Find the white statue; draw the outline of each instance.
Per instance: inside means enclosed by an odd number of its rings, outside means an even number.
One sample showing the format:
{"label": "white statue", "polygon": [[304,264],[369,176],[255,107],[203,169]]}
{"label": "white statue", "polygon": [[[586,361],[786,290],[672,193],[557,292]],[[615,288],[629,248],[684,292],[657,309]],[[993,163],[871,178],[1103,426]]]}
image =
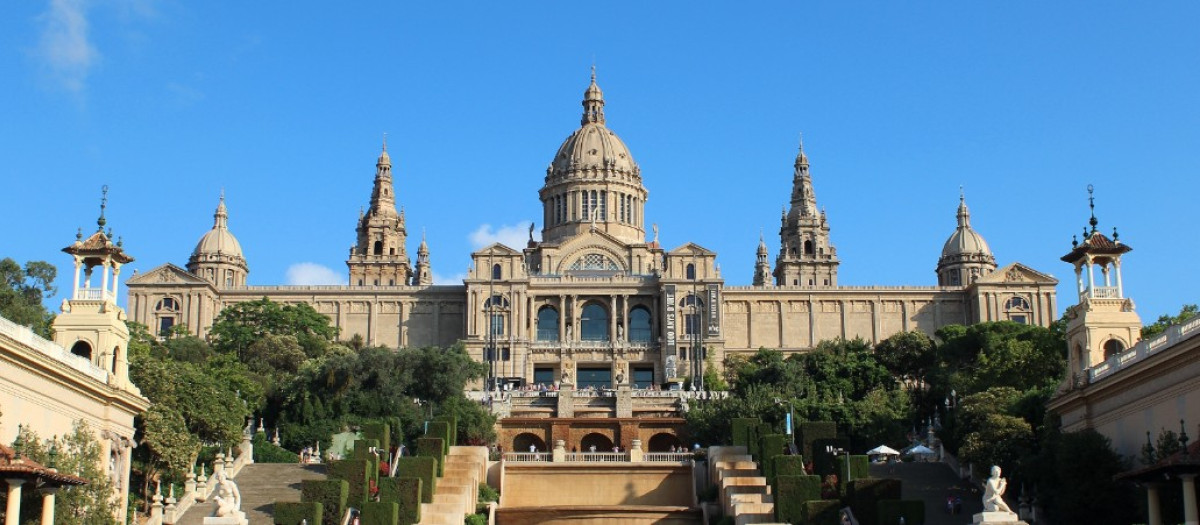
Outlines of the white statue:
{"label": "white statue", "polygon": [[1001,469],[998,465],[991,468],[991,475],[985,483],[985,489],[983,497],[984,512],[1003,512],[1012,513],[1010,508],[1002,498],[1006,490],[1007,482],[1005,478],[1001,477]]}
{"label": "white statue", "polygon": [[241,501],[240,491],[235,482],[227,476],[226,472],[222,471],[216,475],[218,484],[214,491],[216,495],[212,498],[218,504],[213,516],[220,517],[234,517],[239,516]]}

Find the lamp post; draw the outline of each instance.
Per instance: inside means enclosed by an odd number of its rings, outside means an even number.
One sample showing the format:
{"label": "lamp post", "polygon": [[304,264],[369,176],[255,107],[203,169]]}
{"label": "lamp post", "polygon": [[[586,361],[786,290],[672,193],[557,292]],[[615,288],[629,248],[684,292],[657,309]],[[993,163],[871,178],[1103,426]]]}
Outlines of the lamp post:
{"label": "lamp post", "polygon": [[777,406],[782,406],[785,402],[789,409],[787,415],[786,428],[787,434],[791,436],[791,443],[794,450],[796,443],[794,428],[794,423],[795,419],[794,412],[794,406],[791,399],[786,400],[779,398],[773,398]]}

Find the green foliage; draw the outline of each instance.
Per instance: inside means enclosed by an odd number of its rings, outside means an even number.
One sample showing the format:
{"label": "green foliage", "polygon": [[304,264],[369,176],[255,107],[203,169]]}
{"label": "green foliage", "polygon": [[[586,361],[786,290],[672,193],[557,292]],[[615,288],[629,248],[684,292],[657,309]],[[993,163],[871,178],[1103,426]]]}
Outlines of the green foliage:
{"label": "green foliage", "polygon": [[997,387],[962,398],[957,415],[958,423],[956,435],[960,441],[959,457],[964,463],[973,462],[980,468],[986,469],[997,464],[1007,471],[1013,471],[1021,457],[1033,452],[1034,438],[1032,425],[1023,418],[1011,414],[1022,398],[1022,393],[1012,387]]}
{"label": "green foliage", "polygon": [[355,507],[359,507],[368,500],[369,495],[370,469],[370,462],[364,459],[350,459],[331,462],[327,467],[327,475],[329,479],[346,481],[348,488],[346,504]]}
{"label": "green foliage", "polygon": [[[420,505],[423,499],[422,490],[422,480],[415,477],[401,477],[389,478],[385,477],[379,479],[379,492],[378,496],[380,501],[398,503],[398,509],[399,525],[414,525],[420,521]],[[432,488],[427,490],[432,493]]]}
{"label": "green foliage", "polygon": [[1181,308],[1179,313],[1174,316],[1166,315],[1162,315],[1154,322],[1142,328],[1141,335],[1143,339],[1149,339],[1157,336],[1162,333],[1170,326],[1183,323],[1200,313],[1200,307],[1196,304],[1185,304]]}
{"label": "green foliage", "polygon": [[456,396],[443,401],[439,408],[439,412],[455,419],[454,431],[457,443],[472,446],[482,446],[492,443],[496,440],[495,426],[496,418],[485,406],[461,396]]}
{"label": "green foliage", "polygon": [[[26,427],[22,429],[13,444],[13,448],[21,450],[20,454],[44,465],[52,464],[49,453],[52,448],[58,454],[53,463],[59,472],[87,479],[89,484],[60,491],[55,499],[55,517],[58,522],[87,525],[116,525],[111,509],[117,504],[112,495],[114,488],[106,471],[102,470],[101,449],[93,431],[83,420],[76,422],[71,432],[61,437],[43,440]],[[26,490],[22,504],[22,523],[35,523],[41,512],[41,497],[34,490]]]}
{"label": "green foliage", "polygon": [[943,341],[937,352],[942,356],[940,378],[930,381],[937,398],[929,400],[936,404],[952,387],[963,393],[981,392],[994,387],[1008,387],[1023,391],[1061,382],[1066,368],[1067,347],[1062,327],[1057,325],[1051,329],[1005,321],[974,324],[968,327],[954,326],[943,327],[937,334]]}
{"label": "green foliage", "polygon": [[426,503],[432,503],[432,498],[436,488],[438,461],[434,458],[417,456],[419,457],[405,457],[397,458],[396,477],[401,478],[417,478],[421,480],[421,502]]}
{"label": "green foliage", "polygon": [[[814,443],[819,440],[824,440],[837,438],[837,428],[835,423],[830,421],[808,421],[799,423],[797,431],[798,433],[798,441],[801,447],[801,452],[804,457],[810,458],[814,458]],[[824,447],[819,447],[821,453],[824,453]]]}
{"label": "green foliage", "polygon": [[1038,486],[1038,496],[1046,511],[1047,517],[1059,523],[1094,523],[1098,524],[1135,523],[1141,519],[1137,512],[1143,492],[1129,485],[1113,480],[1113,476],[1130,468],[1127,462],[1113,450],[1109,439],[1093,430],[1089,429],[1070,433],[1051,432],[1046,437],[1039,455],[1031,460],[1026,470],[1033,474],[1032,482]]}
{"label": "green foliage", "polygon": [[847,486],[846,499],[847,503],[855,513],[855,517],[862,523],[889,523],[878,519],[878,502],[882,500],[899,500],[902,496],[902,485],[900,480],[894,479],[868,479],[856,477]]}
{"label": "green foliage", "polygon": [[477,503],[499,502],[499,493],[496,489],[485,483],[479,483]]}
{"label": "green foliage", "polygon": [[399,525],[399,505],[395,502],[372,501],[364,504],[362,508],[361,519],[360,518],[361,525]]}
{"label": "green foliage", "polygon": [[771,425],[766,423],[761,423],[755,427],[751,436],[751,440],[749,449],[749,453],[755,458],[761,461],[763,457],[763,446],[762,437],[772,433]]}
{"label": "green foliage", "polygon": [[776,475],[775,468],[775,458],[783,455],[785,445],[788,441],[788,436],[781,434],[767,434],[760,437],[760,455],[758,458],[768,482],[772,483]]}
{"label": "green foliage", "polygon": [[53,282],[56,275],[56,267],[43,261],[28,261],[23,268],[12,258],[0,259],[0,316],[23,326],[27,326],[40,336],[47,339],[53,339],[52,326],[54,315],[41,304],[44,299],[53,296],[56,292]]}
{"label": "green foliage", "polygon": [[301,480],[301,502],[319,502],[322,506],[322,522],[329,524],[338,524],[345,511],[349,492],[349,485],[345,480],[337,479],[329,479],[325,480]]}
{"label": "green foliage", "polygon": [[758,418],[735,418],[731,420],[731,434],[732,438],[730,442],[733,446],[745,446],[749,449],[750,436],[761,422]]}
{"label": "green foliage", "polygon": [[847,450],[849,446],[848,440],[841,438],[822,438],[813,441],[812,446],[814,452],[811,458],[813,465],[813,473],[819,476],[826,476],[832,474],[837,475],[839,480],[845,477],[844,468],[839,469],[839,464],[836,457],[832,454],[825,451],[830,447]]}
{"label": "green foliage", "polygon": [[804,523],[803,504],[807,501],[821,499],[821,482],[819,476],[798,475],[800,476],[777,476],[775,484],[779,491],[775,496],[775,506],[776,518],[781,521],[789,523]]}
{"label": "green foliage", "polygon": [[362,425],[362,433],[366,439],[372,439],[377,441],[377,446],[386,454],[391,451],[391,430],[389,424],[381,422],[369,422]]}
{"label": "green foliage", "polygon": [[[447,429],[444,436],[436,436],[439,437],[444,437],[447,455],[449,452],[449,448],[458,444],[457,436],[458,438],[457,419],[451,415],[440,415],[433,418],[433,422],[441,422],[446,423]],[[431,426],[431,431],[433,431],[435,427]]]}
{"label": "green foliage", "polygon": [[878,502],[877,511],[879,518],[879,523],[898,523],[902,516],[905,520],[906,525],[924,525],[925,521],[925,508],[924,501],[920,500],[903,500],[896,499],[892,500],[882,500]]}
{"label": "green foliage", "polygon": [[472,514],[465,517],[465,525],[488,525],[487,516],[480,514]]}
{"label": "green foliage", "polygon": [[937,363],[934,342],[925,334],[918,331],[911,331],[896,334],[880,342],[875,348],[876,355],[880,363],[884,366],[895,376],[915,383],[924,381]]}
{"label": "green foliage", "polygon": [[303,521],[310,525],[322,525],[323,511],[323,505],[319,502],[305,502],[275,501],[273,509],[273,523],[276,525],[300,525]]}
{"label": "green foliage", "polygon": [[782,455],[774,457],[774,472],[776,477],[788,475],[806,475],[805,467],[803,457],[798,455]]}
{"label": "green foliage", "polygon": [[448,453],[449,447],[453,441],[452,436],[451,422],[436,419],[428,424],[428,430],[426,437],[442,439],[443,454]]}
{"label": "green foliage", "polygon": [[444,440],[439,437],[434,438],[421,438],[417,440],[416,455],[420,457],[426,457],[434,459],[437,463],[437,472],[440,477],[444,472],[444,467],[445,449]]}
{"label": "green foliage", "polygon": [[267,336],[293,336],[308,357],[316,357],[323,354],[329,342],[334,340],[337,330],[330,324],[330,320],[305,303],[282,305],[265,297],[259,300],[233,304],[221,310],[216,319],[210,332],[214,341],[214,349],[222,353],[231,353],[243,360],[252,345]]}
{"label": "green foliage", "polygon": [[729,385],[721,376],[718,372],[713,360],[711,352],[705,358],[705,368],[703,374],[703,378],[705,389],[711,391],[725,391],[729,389]]}
{"label": "green foliage", "polygon": [[[791,522],[794,523],[803,523],[809,525],[837,525],[841,524],[839,511],[842,503],[838,500],[818,500],[805,501],[802,506],[802,521]],[[870,523],[861,520],[860,523]]]}
{"label": "green foliage", "polygon": [[256,432],[252,440],[253,450],[253,458],[255,463],[296,463],[300,460],[298,455],[273,444],[263,432]]}

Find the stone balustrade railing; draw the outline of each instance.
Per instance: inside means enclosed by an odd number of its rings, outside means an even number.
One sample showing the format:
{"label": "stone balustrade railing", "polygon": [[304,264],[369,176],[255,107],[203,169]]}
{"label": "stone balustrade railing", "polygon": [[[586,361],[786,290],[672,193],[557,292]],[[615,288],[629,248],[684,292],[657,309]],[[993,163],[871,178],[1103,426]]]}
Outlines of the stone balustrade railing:
{"label": "stone balustrade railing", "polygon": [[245,433],[239,446],[237,456],[233,458],[233,449],[228,454],[218,453],[211,467],[212,477],[207,476],[206,466],[201,463],[198,477],[194,471],[187,473],[182,494],[176,499],[173,485],[169,490],[168,495],[164,498],[160,488],[156,488],[149,518],[143,525],[172,525],[178,522],[187,511],[197,503],[206,501],[217,487],[219,478],[218,474],[223,474],[232,479],[238,475],[245,465],[253,463],[253,446],[250,433]]}
{"label": "stone balustrade railing", "polygon": [[1089,383],[1093,383],[1113,374],[1122,369],[1173,346],[1200,333],[1200,316],[1196,316],[1186,322],[1167,328],[1164,333],[1152,339],[1140,341],[1132,347],[1111,357],[1099,365],[1088,369],[1088,375]]}
{"label": "stone balustrade railing", "polygon": [[630,450],[622,452],[566,452],[564,440],[556,440],[553,452],[507,452],[502,455],[501,461],[519,463],[581,463],[592,462],[615,463],[640,463],[645,462],[690,464],[694,458],[692,452],[644,452],[641,439],[635,439]]}
{"label": "stone balustrade railing", "polygon": [[40,352],[102,383],[107,383],[109,375],[107,371],[95,365],[87,358],[72,353],[58,344],[40,337],[27,327],[15,323],[0,316],[0,335],[6,336],[27,347]]}

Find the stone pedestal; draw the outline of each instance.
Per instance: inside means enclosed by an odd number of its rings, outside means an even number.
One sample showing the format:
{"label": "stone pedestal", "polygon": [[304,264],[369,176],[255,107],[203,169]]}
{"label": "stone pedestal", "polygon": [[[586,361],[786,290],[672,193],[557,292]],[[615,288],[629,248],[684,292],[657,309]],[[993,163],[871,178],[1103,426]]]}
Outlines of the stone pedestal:
{"label": "stone pedestal", "polygon": [[1025,522],[1020,520],[1016,514],[1011,512],[982,512],[974,515],[972,523],[977,524],[1004,525],[1029,525]]}
{"label": "stone pedestal", "polygon": [[205,525],[248,525],[248,521],[244,512],[238,511],[235,516],[217,517],[204,517],[202,524]]}

